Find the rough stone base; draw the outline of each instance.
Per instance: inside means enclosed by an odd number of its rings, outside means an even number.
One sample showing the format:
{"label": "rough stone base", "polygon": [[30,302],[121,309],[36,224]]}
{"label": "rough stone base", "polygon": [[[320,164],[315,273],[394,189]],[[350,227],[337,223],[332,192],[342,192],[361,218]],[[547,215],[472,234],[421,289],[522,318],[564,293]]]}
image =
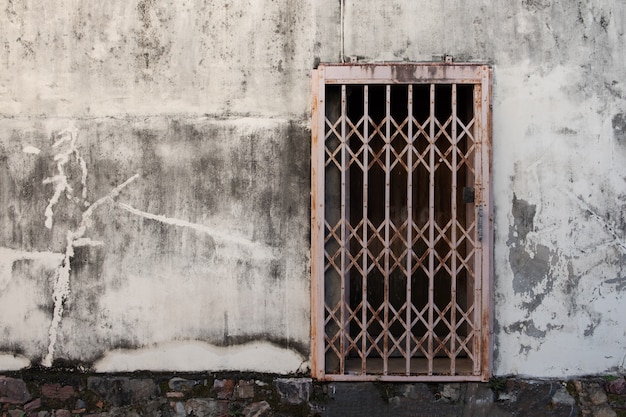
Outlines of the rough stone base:
{"label": "rough stone base", "polygon": [[320,383],[305,377],[276,377],[264,374],[164,374],[142,373],[109,375],[29,370],[0,376],[0,403],[1,417],[69,417],[73,416],[112,417],[158,416],[165,417],[203,417],[234,416],[251,417],[274,416],[452,416],[456,417],[485,416],[493,417],[516,416],[586,416],[601,417],[626,416],[626,394],[620,391],[623,377],[595,378],[568,381],[495,378],[487,383]]}

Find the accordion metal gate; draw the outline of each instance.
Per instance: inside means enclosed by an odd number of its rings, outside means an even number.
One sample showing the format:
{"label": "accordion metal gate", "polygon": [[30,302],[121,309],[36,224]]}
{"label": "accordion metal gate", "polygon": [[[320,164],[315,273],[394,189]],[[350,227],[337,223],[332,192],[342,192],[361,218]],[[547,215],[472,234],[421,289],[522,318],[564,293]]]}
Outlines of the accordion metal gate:
{"label": "accordion metal gate", "polygon": [[490,154],[490,119],[491,71],[488,66],[467,64],[321,65],[313,74],[312,178],[312,374],[320,380],[487,380],[490,374],[491,356],[491,256],[492,238]]}

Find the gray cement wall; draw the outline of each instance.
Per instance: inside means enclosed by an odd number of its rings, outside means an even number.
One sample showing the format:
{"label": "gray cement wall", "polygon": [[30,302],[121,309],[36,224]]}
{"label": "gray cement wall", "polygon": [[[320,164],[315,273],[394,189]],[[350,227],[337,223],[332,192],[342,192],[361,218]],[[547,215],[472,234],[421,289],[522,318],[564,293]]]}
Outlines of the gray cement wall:
{"label": "gray cement wall", "polygon": [[508,1],[502,0],[346,2],[343,15],[339,1],[173,1],[155,0],[94,2],[1,0],[0,11],[0,369],[9,370],[61,359],[102,371],[145,369],[293,371],[306,370],[309,357],[309,149],[310,71],[317,62],[338,62],[342,53],[368,61],[420,61],[450,53],[458,60],[489,62],[493,67],[495,235],[495,373],[541,376],[580,375],[625,368],[626,353],[624,342],[626,230],[626,155],[624,83],[626,5],[620,1]]}

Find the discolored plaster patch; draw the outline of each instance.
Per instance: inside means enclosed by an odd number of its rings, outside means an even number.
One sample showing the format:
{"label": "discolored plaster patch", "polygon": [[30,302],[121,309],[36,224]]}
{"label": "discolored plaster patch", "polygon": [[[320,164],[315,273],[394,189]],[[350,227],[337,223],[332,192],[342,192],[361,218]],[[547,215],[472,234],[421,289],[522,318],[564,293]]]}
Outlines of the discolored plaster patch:
{"label": "discolored plaster patch", "polygon": [[542,339],[546,336],[548,332],[555,330],[560,330],[564,328],[564,325],[558,324],[549,324],[545,326],[545,329],[538,328],[534,321],[530,319],[522,320],[515,322],[508,326],[503,327],[506,333],[522,333],[533,338]]}
{"label": "discolored plaster patch", "polygon": [[536,327],[535,323],[531,320],[526,320],[522,321],[518,321],[504,328],[507,333],[523,333],[529,336],[536,338],[544,338],[546,335],[546,330],[541,330]]}
{"label": "discolored plaster patch", "polygon": [[[541,303],[546,294],[553,290],[553,281],[549,276],[552,259],[552,252],[547,246],[539,244],[533,248],[529,248],[526,241],[528,234],[534,230],[534,220],[536,213],[536,205],[529,204],[526,200],[519,199],[514,193],[513,199],[512,212],[514,220],[509,230],[509,238],[507,242],[509,249],[509,261],[514,275],[513,280],[513,289],[516,294],[531,295],[532,301],[522,303],[524,308],[531,311],[536,309]],[[540,293],[535,293],[535,288],[540,284],[545,282],[545,290]]]}
{"label": "discolored plaster patch", "polygon": [[574,311],[576,290],[581,278],[575,274],[570,260],[558,250],[552,248],[544,244],[530,241],[529,234],[536,231],[535,226],[536,206],[520,199],[514,194],[512,205],[513,222],[509,229],[509,236],[507,242],[509,249],[509,260],[513,275],[512,285],[514,293],[523,297],[520,305],[527,314],[534,312],[544,303],[545,299],[555,292],[559,283],[559,271],[565,268],[567,273],[567,278],[562,280],[564,293],[571,298],[569,309]]}
{"label": "discolored plaster patch", "polygon": [[514,194],[512,205],[513,224],[509,230],[509,240],[507,243],[510,245],[516,241],[525,239],[529,232],[531,232],[534,228],[534,218],[536,214],[536,205],[531,205],[526,201],[517,198],[516,194]]}

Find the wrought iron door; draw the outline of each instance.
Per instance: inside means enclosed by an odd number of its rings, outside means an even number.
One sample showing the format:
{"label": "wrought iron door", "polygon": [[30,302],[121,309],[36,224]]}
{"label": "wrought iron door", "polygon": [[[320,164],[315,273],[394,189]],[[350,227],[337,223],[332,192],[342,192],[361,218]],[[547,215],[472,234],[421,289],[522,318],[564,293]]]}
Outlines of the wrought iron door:
{"label": "wrought iron door", "polygon": [[482,65],[442,64],[398,64],[394,65],[323,65],[313,72],[312,179],[312,363],[314,378],[330,380],[483,380],[489,377],[491,356],[491,289],[490,114],[490,68]]}

